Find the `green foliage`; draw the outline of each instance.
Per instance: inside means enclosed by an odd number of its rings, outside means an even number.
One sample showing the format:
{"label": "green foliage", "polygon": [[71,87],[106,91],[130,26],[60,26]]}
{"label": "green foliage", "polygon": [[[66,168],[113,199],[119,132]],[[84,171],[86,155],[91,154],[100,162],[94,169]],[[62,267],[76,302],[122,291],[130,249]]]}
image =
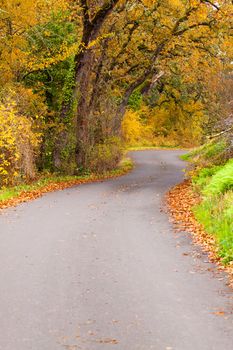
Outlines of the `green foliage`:
{"label": "green foliage", "polygon": [[[77,167],[75,158],[76,142],[76,137],[74,127],[73,128],[71,124],[66,130],[65,143],[62,148],[61,155],[61,166],[59,170],[62,173],[71,175],[77,172]],[[62,137],[62,135],[59,136]]]}
{"label": "green foliage", "polygon": [[200,205],[193,209],[196,217],[198,221],[202,223],[207,231],[215,236],[219,245],[219,249],[220,255],[225,263],[227,263],[233,260],[233,191],[228,191],[223,195],[212,197],[206,197]]}
{"label": "green foliage", "polygon": [[37,163],[39,168],[53,171],[57,170],[54,160],[54,155],[57,145],[61,148],[60,153],[61,163],[59,167],[59,171],[69,174],[73,174],[76,168],[75,159],[75,155],[76,139],[74,127],[74,116],[77,105],[73,94],[75,82],[75,55],[78,43],[76,28],[75,24],[70,21],[66,13],[60,12],[57,13],[53,12],[50,18],[46,23],[37,25],[31,28],[28,38],[28,44],[34,58],[37,57],[39,63],[41,61],[45,62],[36,69],[37,65],[32,66],[32,70],[27,73],[24,78],[24,83],[28,86],[33,87],[34,91],[40,92],[46,97],[46,101],[49,111],[45,118],[45,123],[46,127],[43,134],[43,147],[41,147],[41,153]]}
{"label": "green foliage", "polygon": [[[64,72],[63,82],[64,80],[61,97],[61,101],[60,103],[64,102],[67,105],[73,98],[73,92],[75,84],[75,63],[74,56],[71,56],[66,62],[67,65]],[[77,109],[77,107],[73,100],[73,110],[75,106]],[[71,107],[71,109],[71,114],[73,111]]]}
{"label": "green foliage", "polygon": [[[207,231],[215,236],[219,245],[220,254],[223,258],[225,263],[233,260],[233,190],[232,192],[233,184],[233,160],[230,160],[223,165],[222,165],[203,168],[197,172],[193,178],[193,184],[201,193],[203,197],[202,203],[193,209],[196,217],[204,226]],[[215,147],[207,145],[203,147],[208,156],[211,154],[211,157],[215,158],[217,152],[222,152],[222,148],[219,145]]]}
{"label": "green foliage", "polygon": [[[74,52],[70,51],[73,46],[77,45],[76,40],[77,40],[76,35],[75,25],[67,20],[63,13],[53,13],[50,20],[46,24],[34,26],[28,34],[28,46],[35,62],[32,65],[31,71],[25,74],[24,80],[27,85],[32,87],[37,91],[41,91],[46,95],[48,104],[51,110],[59,111],[63,102],[68,103],[72,96],[74,84]],[[45,63],[49,61],[49,65]],[[41,61],[40,65],[37,63]]]}
{"label": "green foliage", "polygon": [[222,166],[212,166],[214,167],[207,168],[203,168],[195,175],[194,175],[192,179],[194,185],[195,184],[201,190],[209,183],[212,176],[220,169],[222,169]]}
{"label": "green foliage", "polygon": [[128,104],[129,108],[130,108],[134,111],[136,111],[140,110],[140,109],[142,102],[143,98],[140,87],[139,89],[136,89],[130,97]]}
{"label": "green foliage", "polygon": [[188,153],[181,155],[179,158],[184,161],[190,161],[191,157],[191,152],[188,152]]}
{"label": "green foliage", "polygon": [[209,183],[207,185],[202,191],[205,196],[210,196],[223,194],[227,191],[233,188],[233,160],[229,160],[224,166],[220,167],[217,169],[215,168]]}
{"label": "green foliage", "polygon": [[71,45],[74,41],[75,32],[73,23],[68,21],[65,14],[60,11],[56,13],[54,12],[50,15],[50,20],[45,23],[36,25],[31,28],[28,32],[28,43],[30,51],[35,55],[47,57],[55,56],[59,51],[62,45],[66,44]]}

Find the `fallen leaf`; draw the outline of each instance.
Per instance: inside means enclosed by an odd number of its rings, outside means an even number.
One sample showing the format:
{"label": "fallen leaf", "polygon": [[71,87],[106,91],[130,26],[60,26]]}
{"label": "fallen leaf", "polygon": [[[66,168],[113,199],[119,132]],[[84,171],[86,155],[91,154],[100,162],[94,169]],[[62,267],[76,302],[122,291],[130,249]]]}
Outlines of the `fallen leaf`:
{"label": "fallen leaf", "polygon": [[218,312],[214,312],[212,313],[218,316],[224,316],[225,314],[225,312],[223,311],[216,311]]}
{"label": "fallen leaf", "polygon": [[97,343],[106,344],[118,344],[118,341],[116,339],[108,338],[103,338],[105,339],[100,339],[96,340]]}

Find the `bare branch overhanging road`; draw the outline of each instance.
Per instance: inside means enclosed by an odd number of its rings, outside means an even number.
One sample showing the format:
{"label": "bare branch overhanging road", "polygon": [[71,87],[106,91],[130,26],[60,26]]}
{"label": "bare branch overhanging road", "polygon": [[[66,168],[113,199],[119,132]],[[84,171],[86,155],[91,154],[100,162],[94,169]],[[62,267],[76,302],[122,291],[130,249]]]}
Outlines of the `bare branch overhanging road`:
{"label": "bare branch overhanging road", "polygon": [[0,295],[0,350],[108,350],[112,349],[127,350],[233,350],[232,293],[225,285],[221,275],[216,275],[210,271],[214,267],[205,260],[208,258],[191,245],[189,236],[185,234],[175,234],[166,214],[160,211],[162,197],[169,187],[182,180],[184,163],[177,158],[181,151],[144,151],[131,154],[137,163],[132,173],[120,178],[100,183],[86,184],[59,192],[54,192],[34,201],[3,211],[0,216],[0,276],[1,280]]}

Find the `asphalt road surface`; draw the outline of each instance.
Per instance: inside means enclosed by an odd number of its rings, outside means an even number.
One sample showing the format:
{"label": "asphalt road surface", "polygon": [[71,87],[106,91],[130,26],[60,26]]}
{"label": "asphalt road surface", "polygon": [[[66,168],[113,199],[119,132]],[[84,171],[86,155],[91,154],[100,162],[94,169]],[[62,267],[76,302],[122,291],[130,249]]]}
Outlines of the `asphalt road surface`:
{"label": "asphalt road surface", "polygon": [[103,182],[83,185],[61,191],[48,194],[39,199],[1,212],[0,221],[0,350],[7,350],[152,350],[233,350],[232,293],[225,284],[225,276],[218,272],[212,264],[208,263],[206,255],[192,245],[190,237],[186,233],[175,234],[165,212],[161,212],[161,202],[164,194],[171,186],[182,180],[184,164],[178,157],[181,151],[142,151],[131,154],[137,164],[132,173],[117,179]]}

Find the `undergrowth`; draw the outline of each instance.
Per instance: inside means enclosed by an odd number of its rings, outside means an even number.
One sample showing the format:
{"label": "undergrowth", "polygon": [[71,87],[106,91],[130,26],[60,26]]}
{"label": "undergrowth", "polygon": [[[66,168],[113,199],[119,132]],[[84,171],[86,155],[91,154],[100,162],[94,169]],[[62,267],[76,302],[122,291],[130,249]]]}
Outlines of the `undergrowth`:
{"label": "undergrowth", "polygon": [[214,164],[220,164],[226,159],[225,154],[225,150],[227,146],[227,144],[225,140],[221,140],[217,142],[213,141],[210,141],[200,147],[194,149],[188,153],[184,155],[183,154],[180,158],[186,161],[190,161],[191,162],[197,166],[201,167],[206,166],[210,166]]}

